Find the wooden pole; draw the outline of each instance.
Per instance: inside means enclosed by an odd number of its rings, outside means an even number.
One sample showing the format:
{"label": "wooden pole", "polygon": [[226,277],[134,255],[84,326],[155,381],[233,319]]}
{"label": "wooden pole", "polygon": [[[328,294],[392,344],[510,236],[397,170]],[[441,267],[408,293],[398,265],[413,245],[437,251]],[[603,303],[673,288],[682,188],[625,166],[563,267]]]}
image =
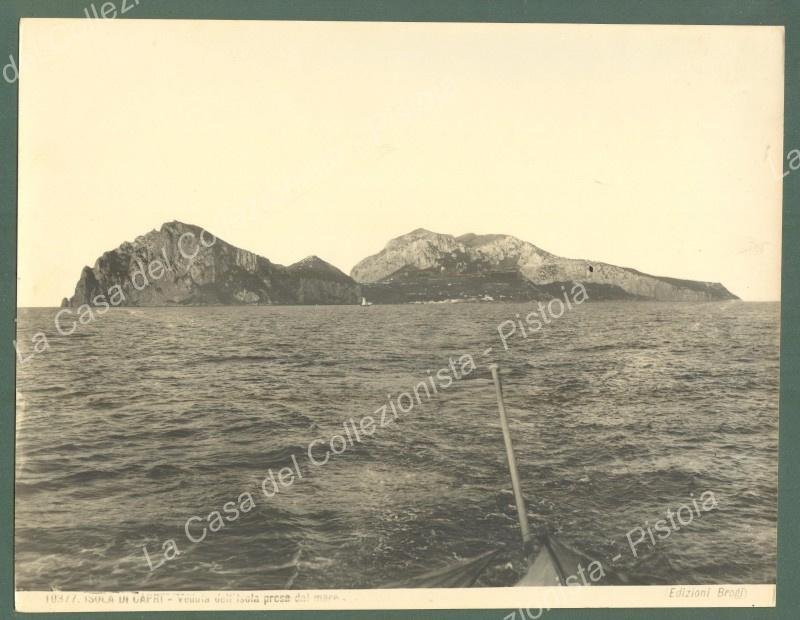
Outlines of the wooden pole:
{"label": "wooden pole", "polygon": [[496,391],[500,419],[508,461],[514,495],[521,528],[521,532],[524,546],[528,545],[531,539],[527,517],[527,513],[525,504],[521,489],[517,467],[503,399],[501,380],[499,376],[497,364],[491,364],[490,368]]}

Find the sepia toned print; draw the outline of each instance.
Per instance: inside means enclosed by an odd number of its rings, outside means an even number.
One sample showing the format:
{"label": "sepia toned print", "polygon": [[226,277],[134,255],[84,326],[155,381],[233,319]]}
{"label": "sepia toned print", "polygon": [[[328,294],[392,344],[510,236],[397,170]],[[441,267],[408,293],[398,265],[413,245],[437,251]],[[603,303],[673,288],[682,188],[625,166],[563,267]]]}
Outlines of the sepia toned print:
{"label": "sepia toned print", "polygon": [[514,608],[496,618],[541,618],[553,607],[772,606],[776,581],[781,184],[799,159],[782,145],[783,29],[770,27],[152,21],[131,19],[24,20],[21,26],[19,248],[15,505],[15,577],[18,610],[31,611],[310,609]]}

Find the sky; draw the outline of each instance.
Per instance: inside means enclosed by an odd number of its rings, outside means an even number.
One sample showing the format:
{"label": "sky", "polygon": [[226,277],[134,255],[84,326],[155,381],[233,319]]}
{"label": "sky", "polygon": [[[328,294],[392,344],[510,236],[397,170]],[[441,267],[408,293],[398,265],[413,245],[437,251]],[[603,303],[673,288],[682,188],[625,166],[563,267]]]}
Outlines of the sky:
{"label": "sky", "polygon": [[20,79],[18,306],[54,306],[73,292],[81,270],[106,251],[175,219],[201,226],[223,240],[287,265],[314,253],[348,273],[357,261],[382,249],[388,240],[420,227],[457,236],[468,232],[511,234],[561,256],[604,261],[658,275],[720,282],[745,300],[779,300],[782,171],[790,169],[783,153],[783,28],[777,27],[549,25],[55,19],[24,19],[21,26]]}

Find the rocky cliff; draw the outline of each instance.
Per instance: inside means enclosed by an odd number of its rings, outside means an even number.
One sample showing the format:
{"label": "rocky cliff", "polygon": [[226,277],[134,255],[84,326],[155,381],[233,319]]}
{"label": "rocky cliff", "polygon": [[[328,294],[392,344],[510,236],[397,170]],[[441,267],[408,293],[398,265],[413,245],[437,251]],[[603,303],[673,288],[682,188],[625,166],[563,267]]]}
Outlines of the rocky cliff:
{"label": "rocky cliff", "polygon": [[591,300],[615,300],[702,301],[739,299],[719,283],[691,281],[650,275],[632,269],[589,260],[561,258],[513,236],[468,234],[459,237],[418,229],[390,241],[382,251],[359,262],[349,276],[314,255],[287,267],[227,243],[196,226],[174,221],[103,254],[92,267],[84,266],[73,295],[61,302],[66,307],[103,304],[132,306],[276,304],[358,304],[363,293],[371,303],[398,303],[455,300],[516,301],[545,300],[560,296],[576,282],[583,284]]}
{"label": "rocky cliff", "polygon": [[394,303],[417,301],[438,301],[448,299],[525,300],[548,299],[561,294],[562,287],[580,281],[586,287],[590,300],[633,299],[668,301],[701,301],[739,299],[719,283],[691,281],[650,275],[632,269],[589,260],[558,257],[527,242],[508,235],[481,235],[469,234],[459,237],[418,229],[390,241],[382,251],[359,262],[351,271],[352,278],[363,284],[364,293],[371,302]]}
{"label": "rocky cliff", "polygon": [[314,255],[287,267],[273,263],[263,257],[231,245],[196,226],[174,221],[103,254],[92,267],[83,268],[73,296],[62,301],[62,306],[76,307],[82,304],[97,305],[103,301],[126,306],[278,304],[355,304],[361,300],[360,286],[344,273]]}

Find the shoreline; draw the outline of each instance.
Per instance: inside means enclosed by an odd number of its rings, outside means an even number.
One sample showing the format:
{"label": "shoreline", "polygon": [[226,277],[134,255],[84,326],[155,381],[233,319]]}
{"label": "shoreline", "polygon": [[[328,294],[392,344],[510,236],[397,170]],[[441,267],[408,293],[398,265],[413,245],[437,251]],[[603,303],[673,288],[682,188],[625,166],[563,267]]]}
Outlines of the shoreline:
{"label": "shoreline", "polygon": [[[111,306],[108,310],[165,308],[216,308],[291,307],[347,307],[362,308],[360,304],[346,304],[184,304],[175,304],[136,306]],[[681,300],[627,299],[609,300],[586,300],[592,304],[613,304],[617,303],[632,304],[651,304],[666,305],[687,304],[706,305],[718,303],[769,304],[781,304],[781,300],[746,300],[738,299],[681,301]],[[384,306],[446,306],[452,304],[467,304],[474,305],[525,304],[551,300],[495,300],[491,301],[476,299],[451,299],[438,301],[419,301],[396,303],[387,303],[373,302],[371,307]],[[24,310],[53,310],[57,311],[65,308],[59,306],[17,306],[17,311]],[[80,306],[67,308],[77,310]]]}

